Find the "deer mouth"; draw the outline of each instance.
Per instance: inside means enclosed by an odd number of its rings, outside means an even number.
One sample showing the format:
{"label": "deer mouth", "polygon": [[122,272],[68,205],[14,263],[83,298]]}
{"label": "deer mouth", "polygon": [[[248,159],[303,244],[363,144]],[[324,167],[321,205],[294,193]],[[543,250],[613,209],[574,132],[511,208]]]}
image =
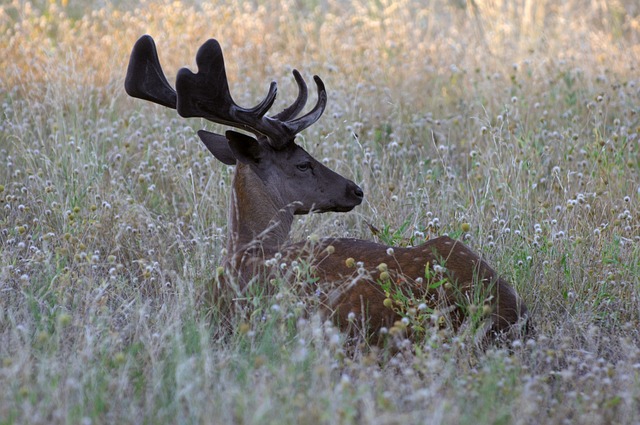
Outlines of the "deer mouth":
{"label": "deer mouth", "polygon": [[311,213],[316,213],[339,212],[348,212],[354,209],[360,202],[358,204],[345,206],[344,205],[321,208],[300,208],[295,210],[294,215],[305,215]]}
{"label": "deer mouth", "polygon": [[337,207],[335,208],[330,210],[330,211],[335,212],[348,212],[354,209],[356,205],[352,205],[354,206],[343,207],[345,206]]}

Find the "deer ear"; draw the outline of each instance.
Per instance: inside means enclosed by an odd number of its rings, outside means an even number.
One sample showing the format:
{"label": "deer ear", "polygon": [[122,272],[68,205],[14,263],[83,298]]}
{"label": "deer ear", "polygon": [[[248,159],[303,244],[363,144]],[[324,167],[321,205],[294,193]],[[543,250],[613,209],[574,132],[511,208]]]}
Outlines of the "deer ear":
{"label": "deer ear", "polygon": [[198,136],[207,148],[214,156],[217,159],[223,163],[229,165],[236,165],[236,159],[230,147],[227,139],[225,136],[203,130],[198,130]]}
{"label": "deer ear", "polygon": [[261,157],[261,146],[255,138],[241,133],[229,130],[225,134],[228,141],[228,145],[233,155],[237,161],[247,164],[258,163]]}

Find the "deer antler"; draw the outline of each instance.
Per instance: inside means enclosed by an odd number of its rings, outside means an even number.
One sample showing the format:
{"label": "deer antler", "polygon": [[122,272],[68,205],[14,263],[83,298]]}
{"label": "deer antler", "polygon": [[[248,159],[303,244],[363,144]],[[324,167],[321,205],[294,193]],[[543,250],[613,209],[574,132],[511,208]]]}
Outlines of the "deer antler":
{"label": "deer antler", "polygon": [[176,108],[176,91],[171,87],[166,78],[160,65],[154,40],[150,35],[144,35],[138,39],[132,50],[125,80],[125,90],[130,96],[146,100],[174,109]]}
{"label": "deer antler", "polygon": [[198,70],[196,74],[185,68],[179,71],[176,80],[176,91],[169,84],[160,65],[154,40],[150,35],[144,35],[135,44],[132,51],[125,81],[125,90],[130,96],[153,102],[177,110],[182,117],[201,117],[217,123],[239,128],[268,138],[270,144],[276,149],[280,149],[292,142],[295,135],[316,122],[324,111],[327,101],[327,96],[324,84],[318,76],[314,76],[319,98],[314,108],[302,117],[296,118],[306,104],[308,95],[307,85],[298,71],[293,69],[293,74],[299,89],[298,97],[291,105],[272,117],[265,116],[275,100],[277,89],[276,83],[272,81],[267,95],[262,102],[252,108],[243,108],[236,104],[230,94],[221,47],[215,39],[210,39],[201,46],[196,56]]}
{"label": "deer antler", "polygon": [[200,47],[196,56],[196,61],[199,73],[195,74],[186,68],[179,69],[176,79],[176,87],[179,94],[177,108],[179,114],[184,117],[201,117],[214,122],[239,128],[253,132],[260,129],[263,133],[265,124],[262,119],[275,100],[277,89],[276,83],[272,82],[267,95],[264,100],[254,107],[249,109],[240,107],[233,101],[229,89],[221,47],[216,40],[210,39]]}
{"label": "deer antler", "polygon": [[177,99],[177,110],[182,117],[200,117],[218,123],[246,130],[258,135],[266,136],[273,148],[280,149],[292,142],[296,134],[308,127],[318,120],[326,107],[327,97],[323,82],[319,77],[314,76],[318,91],[318,101],[314,108],[304,116],[294,119],[301,111],[307,101],[307,87],[299,72],[294,70],[293,73],[299,88],[299,95],[292,105],[273,117],[265,116],[276,98],[277,84],[272,81],[266,98],[253,108],[242,108],[233,101],[229,89],[221,47],[216,40],[210,39],[201,46],[195,58],[199,72],[195,74],[185,67],[179,71],[176,79]]}
{"label": "deer antler", "polygon": [[291,105],[278,114],[273,117],[278,120],[283,121],[289,120],[294,118],[301,112],[305,105],[307,100],[308,93],[307,86],[304,80],[298,71],[294,68],[293,74],[299,89],[298,97],[297,98],[292,105]]}

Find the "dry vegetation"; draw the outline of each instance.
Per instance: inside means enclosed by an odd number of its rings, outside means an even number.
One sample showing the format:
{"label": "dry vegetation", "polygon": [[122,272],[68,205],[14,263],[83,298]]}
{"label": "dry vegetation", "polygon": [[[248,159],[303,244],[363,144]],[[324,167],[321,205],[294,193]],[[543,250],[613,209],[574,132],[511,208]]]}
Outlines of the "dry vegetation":
{"label": "dry vegetation", "polygon": [[[0,424],[37,423],[461,423],[638,423],[640,419],[640,69],[640,8],[634,0],[570,1],[277,0],[192,2],[87,3],[10,0],[0,5]],[[231,169],[214,161],[194,134],[207,123],[177,118],[174,112],[126,97],[122,87],[130,47],[144,32],[155,36],[170,81],[180,66],[193,66],[195,51],[210,36],[222,41],[233,92],[239,104],[254,104],[274,78],[280,83],[279,106],[291,101],[296,91],[290,68],[324,77],[330,94],[326,115],[300,139],[315,156],[364,187],[366,202],[353,213],[303,217],[295,227],[293,240],[318,235],[349,235],[406,245],[443,233],[465,240],[511,281],[533,311],[539,337],[479,354],[464,334],[451,339],[434,332],[394,356],[374,350],[348,350],[342,335],[284,287],[275,299],[255,299],[251,318],[231,318],[233,333],[219,329],[220,316],[203,301],[207,284],[217,268],[225,242],[227,196]],[[373,237],[366,222],[383,231]]]}

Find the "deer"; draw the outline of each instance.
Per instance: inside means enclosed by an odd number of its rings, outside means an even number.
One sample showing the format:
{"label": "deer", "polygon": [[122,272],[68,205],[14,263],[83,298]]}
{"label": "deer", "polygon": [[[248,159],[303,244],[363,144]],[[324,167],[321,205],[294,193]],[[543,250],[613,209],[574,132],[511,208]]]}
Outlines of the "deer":
{"label": "deer", "polygon": [[347,213],[362,203],[365,194],[357,184],[333,171],[314,158],[295,142],[296,135],[319,120],[327,105],[327,93],[324,83],[317,75],[313,77],[317,90],[317,102],[306,114],[299,116],[308,101],[308,87],[297,69],[292,71],[299,93],[292,104],[274,115],[267,115],[276,98],[277,84],[272,82],[265,98],[254,107],[246,108],[236,104],[230,93],[221,46],[217,40],[209,39],[199,49],[196,56],[197,73],[182,67],[176,75],[175,90],[168,82],[160,64],[155,43],[151,36],[145,34],[135,44],[132,50],[125,80],[125,90],[131,96],[174,109],[183,118],[197,117],[242,131],[227,130],[224,135],[202,130],[196,133],[212,155],[223,164],[235,166],[229,203],[227,245],[221,271],[213,283],[217,291],[230,286],[238,299],[255,287],[269,294],[269,277],[273,275],[273,260],[305,263],[313,277],[306,295],[317,297],[323,313],[341,329],[353,329],[353,323],[361,323],[365,337],[379,341],[391,330],[399,329],[411,338],[411,330],[406,330],[406,315],[428,310],[432,321],[435,313],[439,327],[444,322],[456,332],[470,316],[483,316],[478,333],[482,341],[495,340],[506,334],[522,337],[532,332],[528,309],[513,287],[496,273],[485,260],[463,243],[446,236],[438,236],[414,247],[392,247],[369,240],[329,237],[309,241],[289,242],[289,236],[295,215],[332,212]]}

